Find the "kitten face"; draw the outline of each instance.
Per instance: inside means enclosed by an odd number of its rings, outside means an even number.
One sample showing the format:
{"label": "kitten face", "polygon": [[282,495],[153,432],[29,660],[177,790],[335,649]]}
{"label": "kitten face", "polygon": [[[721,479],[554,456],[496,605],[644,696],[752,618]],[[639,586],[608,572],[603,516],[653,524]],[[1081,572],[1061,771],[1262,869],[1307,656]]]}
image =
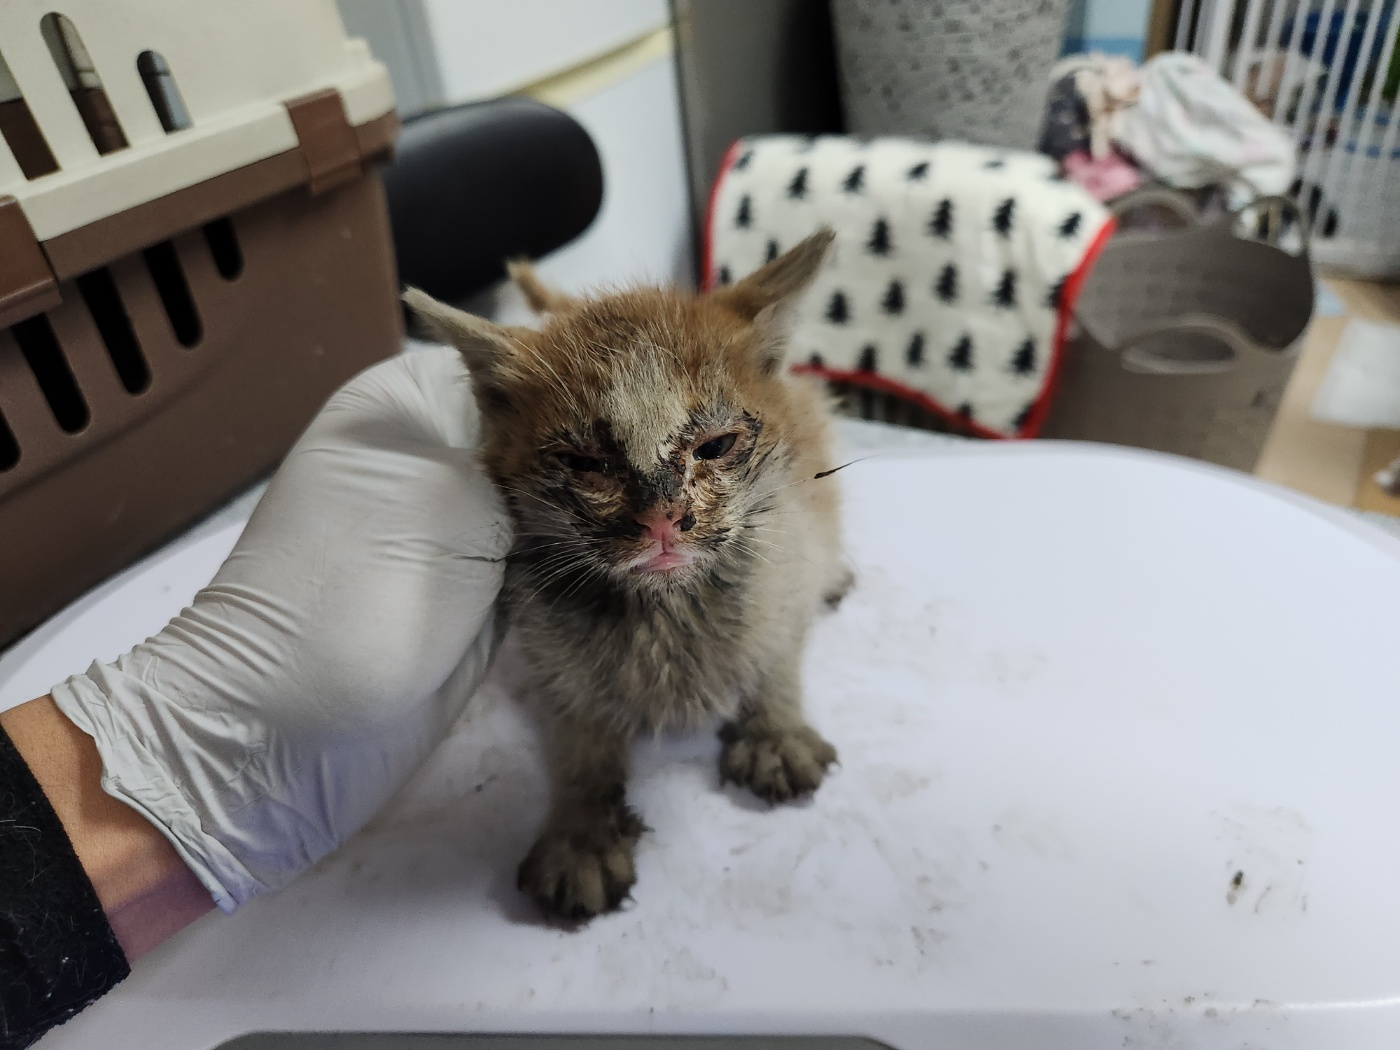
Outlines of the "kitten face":
{"label": "kitten face", "polygon": [[507,496],[517,527],[516,558],[532,562],[540,579],[590,575],[632,588],[678,587],[723,565],[761,556],[760,519],[774,510],[774,495],[792,482],[790,436],[802,430],[783,365],[788,314],[819,268],[833,238],[823,230],[739,283],[704,297],[653,288],[627,291],[584,301],[547,291],[526,265],[511,269],[531,304],[548,312],[543,329],[503,329],[411,291],[404,298],[442,338],[457,345],[466,359],[483,419],[483,463]]}
{"label": "kitten face", "polygon": [[764,417],[764,402],[773,398],[776,379],[743,374],[728,361],[720,339],[711,336],[710,347],[640,340],[636,333],[602,327],[591,341],[611,347],[603,361],[570,362],[558,351],[576,342],[548,329],[539,344],[575,396],[531,400],[530,409],[497,414],[499,481],[510,501],[519,533],[518,552],[547,566],[575,564],[638,588],[673,584],[712,567],[715,559],[752,553],[757,548],[747,534],[766,509],[766,496],[786,481],[783,442]]}
{"label": "kitten face", "polygon": [[773,492],[790,481],[782,430],[783,378],[765,371],[744,326],[710,306],[663,293],[633,293],[592,302],[557,317],[519,350],[529,375],[489,406],[487,463],[510,501],[518,528],[517,554],[537,562],[541,569],[580,567],[631,587],[674,586],[713,567],[717,560],[751,557],[761,544],[753,533],[770,506]]}

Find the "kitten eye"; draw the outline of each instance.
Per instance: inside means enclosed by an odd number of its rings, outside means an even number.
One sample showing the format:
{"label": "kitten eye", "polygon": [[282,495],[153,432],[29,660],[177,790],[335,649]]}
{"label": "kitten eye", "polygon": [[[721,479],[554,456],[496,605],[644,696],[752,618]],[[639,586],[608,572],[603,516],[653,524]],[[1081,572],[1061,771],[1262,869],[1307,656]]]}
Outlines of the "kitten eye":
{"label": "kitten eye", "polygon": [[730,433],[710,440],[695,448],[693,454],[697,459],[706,460],[718,459],[726,454],[734,445],[737,435]]}
{"label": "kitten eye", "polygon": [[603,464],[600,459],[573,453],[560,453],[557,457],[561,463],[569,469],[581,473],[603,472]]}

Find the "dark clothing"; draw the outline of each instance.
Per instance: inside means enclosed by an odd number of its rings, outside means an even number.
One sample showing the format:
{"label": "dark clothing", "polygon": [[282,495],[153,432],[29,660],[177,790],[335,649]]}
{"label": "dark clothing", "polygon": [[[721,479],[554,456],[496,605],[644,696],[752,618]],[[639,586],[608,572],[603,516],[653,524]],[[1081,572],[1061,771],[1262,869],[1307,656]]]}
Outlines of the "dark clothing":
{"label": "dark clothing", "polygon": [[91,1003],[129,975],[129,965],[62,825],[37,782],[5,733],[0,729],[0,1050],[20,1050]]}

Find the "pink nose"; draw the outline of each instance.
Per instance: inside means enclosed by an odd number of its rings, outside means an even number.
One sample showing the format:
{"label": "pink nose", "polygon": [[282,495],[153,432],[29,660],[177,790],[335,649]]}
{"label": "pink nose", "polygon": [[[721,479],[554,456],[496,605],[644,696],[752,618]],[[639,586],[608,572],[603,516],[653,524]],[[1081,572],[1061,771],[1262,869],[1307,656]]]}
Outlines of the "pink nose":
{"label": "pink nose", "polygon": [[643,527],[646,538],[658,542],[665,549],[674,546],[683,527],[685,512],[680,508],[673,506],[657,506],[637,515],[636,519]]}

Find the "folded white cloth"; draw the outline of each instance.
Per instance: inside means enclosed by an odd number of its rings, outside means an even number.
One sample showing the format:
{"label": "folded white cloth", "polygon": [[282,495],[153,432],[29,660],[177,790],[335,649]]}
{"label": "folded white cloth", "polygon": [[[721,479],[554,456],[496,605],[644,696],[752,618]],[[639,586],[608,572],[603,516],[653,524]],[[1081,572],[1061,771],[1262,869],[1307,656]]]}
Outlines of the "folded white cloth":
{"label": "folded white cloth", "polygon": [[1123,111],[1115,124],[1115,140],[1158,178],[1178,188],[1195,188],[1221,183],[1231,186],[1232,205],[1238,206],[1258,195],[1286,194],[1294,178],[1296,153],[1291,136],[1268,120],[1251,102],[1195,55],[1168,51],[1147,62],[1141,69],[1138,104]]}

